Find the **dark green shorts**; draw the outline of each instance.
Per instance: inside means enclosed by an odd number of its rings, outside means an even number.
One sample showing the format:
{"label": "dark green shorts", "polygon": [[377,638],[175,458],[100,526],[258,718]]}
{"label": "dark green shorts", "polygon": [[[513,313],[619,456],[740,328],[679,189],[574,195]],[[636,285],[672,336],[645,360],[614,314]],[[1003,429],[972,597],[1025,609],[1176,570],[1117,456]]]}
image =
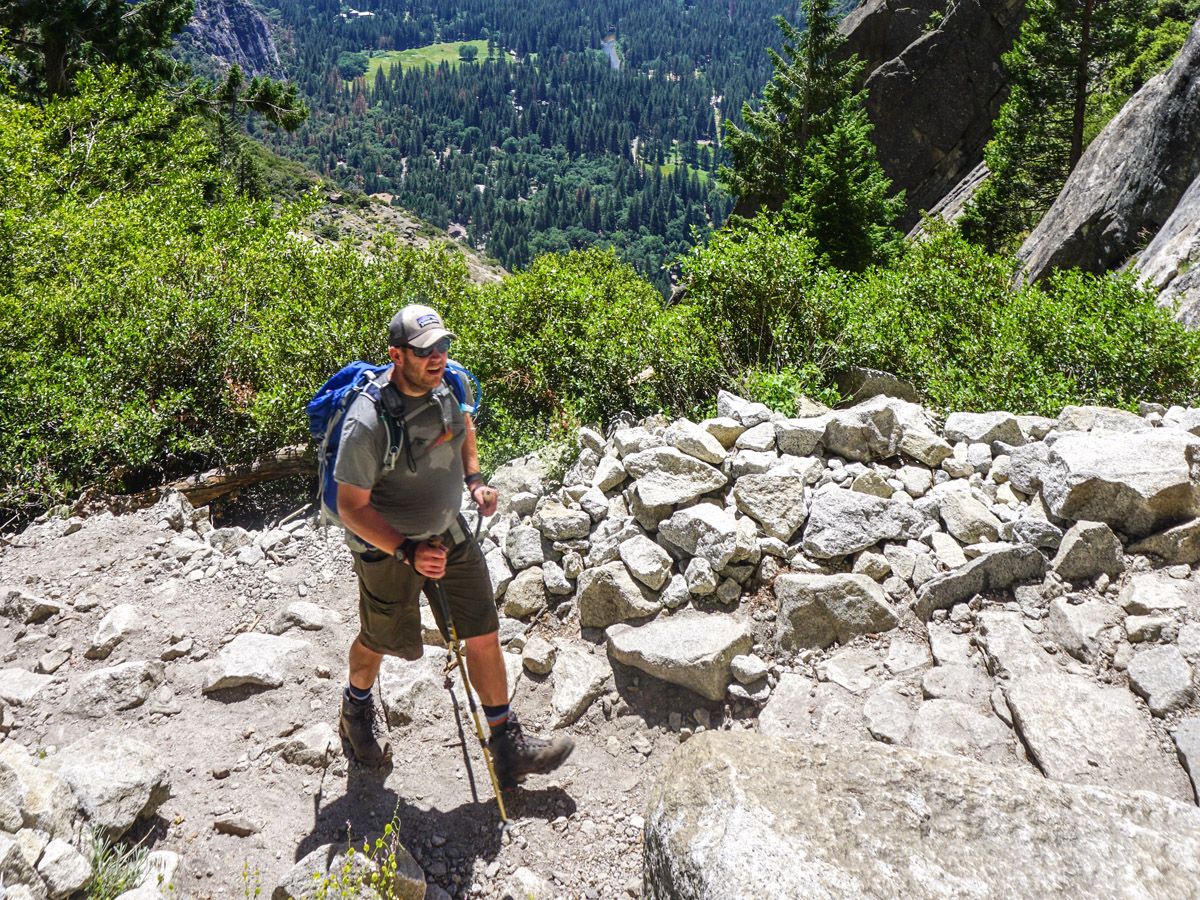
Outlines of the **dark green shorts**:
{"label": "dark green shorts", "polygon": [[[411,660],[421,658],[423,651],[419,598],[424,591],[441,633],[448,639],[449,635],[431,582],[410,566],[380,551],[354,552],[354,567],[359,583],[360,642],[372,651]],[[466,540],[453,545],[448,553],[446,572],[441,581],[458,636],[461,640],[498,631],[498,617],[488,570],[478,545],[469,535]]]}

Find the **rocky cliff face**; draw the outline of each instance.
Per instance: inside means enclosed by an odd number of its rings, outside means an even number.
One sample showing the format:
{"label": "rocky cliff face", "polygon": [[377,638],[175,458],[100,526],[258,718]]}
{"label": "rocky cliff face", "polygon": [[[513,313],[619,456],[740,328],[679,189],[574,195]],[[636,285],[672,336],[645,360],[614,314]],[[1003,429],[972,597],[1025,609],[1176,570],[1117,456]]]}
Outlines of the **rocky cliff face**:
{"label": "rocky cliff face", "polygon": [[277,74],[279,70],[279,59],[266,18],[247,0],[197,0],[193,19],[186,29],[191,44],[198,50],[218,60],[227,66],[236,63],[250,75]]}
{"label": "rocky cliff face", "polygon": [[932,210],[980,161],[1004,96],[1006,81],[999,58],[1012,44],[1020,27],[1024,4],[1019,0],[966,0],[950,5],[936,27],[927,29],[932,9],[928,3],[907,4],[901,11],[885,0],[872,0],[843,20],[842,30],[847,36],[846,52],[857,52],[868,62],[868,111],[875,128],[873,136],[883,168],[896,188],[906,190],[906,212],[900,225],[912,228],[923,210]]}
{"label": "rocky cliff face", "polygon": [[1137,263],[1141,273],[1140,282],[1159,291],[1159,304],[1173,309],[1179,321],[1192,328],[1200,328],[1200,176],[1192,184],[1166,223],[1139,258]]}
{"label": "rocky cliff face", "polygon": [[[1054,269],[1076,267],[1097,273],[1123,265],[1137,250],[1139,243],[1162,229],[1200,173],[1200,49],[1200,25],[1198,21],[1172,68],[1144,85],[1091,144],[1065,184],[1057,200],[1018,252],[1027,278],[1037,279]],[[1161,244],[1155,251],[1156,256],[1166,248]]]}

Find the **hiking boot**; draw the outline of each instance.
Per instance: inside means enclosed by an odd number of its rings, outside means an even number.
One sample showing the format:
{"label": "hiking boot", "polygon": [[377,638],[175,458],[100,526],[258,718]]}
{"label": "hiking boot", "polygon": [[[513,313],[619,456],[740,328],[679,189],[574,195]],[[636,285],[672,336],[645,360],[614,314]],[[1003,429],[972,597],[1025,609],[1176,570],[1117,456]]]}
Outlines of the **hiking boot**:
{"label": "hiking boot", "polygon": [[573,750],[574,742],[570,737],[560,735],[548,741],[527,735],[514,715],[510,714],[506,727],[488,741],[488,747],[493,759],[498,779],[502,788],[513,788],[529,774],[544,774],[552,771],[564,762]]}
{"label": "hiking boot", "polygon": [[374,703],[372,699],[360,703],[343,696],[339,725],[339,733],[344,743],[348,743],[354,759],[360,764],[373,767],[381,765],[390,753],[390,746],[385,740],[382,746],[376,736],[377,728]]}

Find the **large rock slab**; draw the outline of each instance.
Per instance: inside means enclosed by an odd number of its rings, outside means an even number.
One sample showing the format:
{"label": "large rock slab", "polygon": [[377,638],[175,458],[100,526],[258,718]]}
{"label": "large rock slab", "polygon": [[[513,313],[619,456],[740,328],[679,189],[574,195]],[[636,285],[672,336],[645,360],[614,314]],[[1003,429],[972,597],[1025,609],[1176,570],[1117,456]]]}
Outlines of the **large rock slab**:
{"label": "large rock slab", "polygon": [[1200,177],[1196,177],[1170,216],[1147,247],[1138,257],[1139,283],[1159,291],[1158,304],[1172,310],[1178,320],[1192,329],[1200,328],[1200,252]]}
{"label": "large rock slab", "polygon": [[1022,582],[1039,579],[1045,574],[1047,562],[1035,547],[1028,545],[1015,545],[1009,548],[988,552],[957,569],[933,578],[920,587],[917,593],[916,613],[924,620],[928,620],[935,609],[946,609],[979,593],[1004,590]]}
{"label": "large rock slab", "polygon": [[706,614],[693,610],[684,610],[678,614],[660,619],[637,628],[626,625],[615,625],[607,630],[609,655],[617,662],[634,667],[661,680],[682,686],[710,700],[723,700],[730,681],[730,663],[735,656],[748,652],[752,644],[750,629],[746,623],[722,614]]}
{"label": "large rock slab", "polygon": [[171,796],[169,774],[159,752],[152,747],[128,736],[109,733],[95,733],[81,738],[47,759],[44,765],[61,776],[72,788],[84,813],[91,823],[113,838],[119,837],[141,818],[152,816],[161,804]]}
{"label": "large rock slab", "polygon": [[898,618],[886,601],[883,588],[868,576],[859,574],[810,575],[789,573],[778,576],[774,583],[774,591],[779,604],[775,639],[783,649],[790,650],[812,647],[824,648],[835,642],[844,644],[860,634],[874,634],[898,627]]}
{"label": "large rock slab", "polygon": [[1143,234],[1159,232],[1200,172],[1200,156],[1193,151],[1200,145],[1200,54],[1200,22],[1193,29],[1171,68],[1147,82],[1123,107],[1090,144],[1066,182],[1054,204],[1017,252],[1027,277],[1036,280],[1054,269],[1077,267],[1089,272],[1100,272],[1120,265],[1136,251]]}
{"label": "large rock slab", "polygon": [[910,738],[911,746],[920,749],[952,754],[995,765],[1014,765],[1018,762],[1014,751],[1015,737],[995,716],[966,703],[949,699],[933,699],[922,703],[913,722]]}
{"label": "large rock slab", "polygon": [[1033,763],[1051,780],[1101,786],[1126,791],[1151,791],[1176,800],[1192,801],[1192,789],[1184,772],[1172,758],[1163,755],[1147,716],[1139,710],[1133,696],[1123,687],[1100,687],[1084,677],[1061,673],[1021,675],[1004,688],[1013,723]]}
{"label": "large rock slab", "polygon": [[584,569],[577,581],[577,601],[582,628],[606,628],[614,624],[630,620],[646,618],[657,614],[662,607],[662,601],[646,588],[635,582],[624,563],[616,560],[595,568]]}
{"label": "large rock slab", "polygon": [[1128,793],[1050,782],[1030,770],[1003,769],[956,757],[867,742],[839,745],[798,742],[746,732],[707,732],[691,739],[674,752],[648,796],[645,828],[643,896],[657,900],[827,897],[1048,897],[1068,892],[1078,897],[1191,896],[1200,877],[1200,809],[1144,793]]}
{"label": "large rock slab", "polygon": [[288,673],[290,661],[310,647],[308,641],[247,631],[237,636],[218,653],[206,676],[202,690],[205,694],[247,685],[274,688],[281,686]]}
{"label": "large rock slab", "polygon": [[1127,434],[1101,432],[1064,434],[1052,445],[1042,479],[1042,494],[1052,514],[1061,518],[1103,522],[1133,537],[1143,537],[1200,515],[1200,438],[1166,428]]}
{"label": "large rock slab", "polygon": [[803,547],[806,554],[823,559],[845,556],[868,548],[882,541],[900,541],[917,538],[930,523],[928,517],[910,504],[834,487],[828,487],[815,493],[811,501],[807,523],[804,530]]}
{"label": "large rock slab", "polygon": [[626,457],[623,462],[627,472],[636,479],[635,488],[642,502],[648,507],[673,506],[695,502],[700,496],[724,487],[728,479],[721,471],[672,447],[659,447],[642,451]]}
{"label": "large rock slab", "polygon": [[[1017,35],[1024,6],[1012,0],[967,0],[945,8],[943,17],[933,28],[928,20],[922,31],[899,55],[874,67],[867,79],[867,110],[874,127],[872,140],[878,150],[880,164],[896,190],[905,190],[906,210],[898,223],[905,231],[917,223],[922,211],[930,210],[981,161],[983,148],[992,135],[992,126],[1006,93],[1007,78],[999,60]],[[906,4],[886,4],[889,17]]]}

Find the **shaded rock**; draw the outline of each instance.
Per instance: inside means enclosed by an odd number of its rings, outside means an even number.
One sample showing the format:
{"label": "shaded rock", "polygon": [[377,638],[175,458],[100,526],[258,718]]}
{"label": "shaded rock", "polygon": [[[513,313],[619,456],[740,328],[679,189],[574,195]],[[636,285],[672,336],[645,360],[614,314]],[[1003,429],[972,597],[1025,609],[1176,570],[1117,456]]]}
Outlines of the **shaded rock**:
{"label": "shaded rock", "polygon": [[608,662],[599,654],[592,654],[581,648],[570,644],[559,644],[557,650],[553,672],[552,716],[551,723],[553,728],[565,727],[579,719],[596,699],[604,693],[611,681],[612,673]]}
{"label": "shaded rock", "polygon": [[903,744],[908,735],[916,712],[916,707],[919,701],[903,693],[900,683],[896,681],[887,681],[868,697],[864,705],[863,712],[868,731],[877,740],[890,744]]}
{"label": "shaded rock", "polygon": [[283,684],[291,658],[310,648],[309,642],[285,637],[248,632],[237,636],[218,653],[207,674],[202,689],[205,694],[249,684],[275,689]]}
{"label": "shaded rock", "polygon": [[733,658],[748,651],[752,643],[749,626],[726,615],[701,613],[693,610],[686,610],[636,628],[625,625],[615,625],[607,630],[609,656],[617,662],[634,667],[661,680],[685,687],[711,700],[722,700],[730,681],[730,665]]}
{"label": "shaded rock", "polygon": [[1084,677],[1058,673],[1020,675],[1004,689],[1015,727],[1033,763],[1050,779],[1078,784],[1094,785],[1125,791],[1150,791],[1178,800],[1190,801],[1192,791],[1183,772],[1174,761],[1163,756],[1148,718],[1138,708],[1130,692],[1122,687],[1100,687]]}
{"label": "shaded rock", "polygon": [[746,427],[736,420],[727,416],[720,416],[703,420],[699,425],[705,431],[717,440],[725,450],[730,450],[734,445],[738,436],[745,431]]}
{"label": "shaded rock", "polygon": [[1195,519],[1188,522],[1172,527],[1132,544],[1129,548],[1130,553],[1156,556],[1168,564],[1194,564],[1200,561],[1200,519]]}
{"label": "shaded rock", "polygon": [[581,625],[586,628],[605,628],[616,623],[653,616],[662,608],[662,602],[646,589],[635,582],[622,562],[614,561],[595,568],[586,569],[579,577],[577,583],[577,600]]}
{"label": "shaded rock", "polygon": [[985,554],[958,569],[935,577],[920,587],[917,593],[916,613],[921,619],[928,620],[935,609],[947,609],[959,602],[969,599],[976,594],[1007,589],[1018,583],[1040,579],[1045,574],[1046,560],[1036,548],[1028,545],[1016,545]]}
{"label": "shaded rock", "polygon": [[1011,765],[1017,762],[1013,747],[1014,741],[1012,733],[993,714],[981,712],[976,706],[950,699],[931,699],[921,704],[914,719],[910,736],[911,746],[919,749],[952,754],[995,765]]}
{"label": "shaded rock", "polygon": [[113,838],[119,837],[140,819],[151,816],[171,795],[169,774],[157,750],[130,737],[108,733],[95,733],[81,738],[47,759],[44,765],[57,773],[70,785],[78,800],[80,808],[91,823]]}
{"label": "shaded rock", "polygon": [[[913,403],[885,396],[878,396],[847,409],[836,411],[829,415],[822,442],[828,452],[850,459],[865,462],[888,458],[907,451],[905,447],[905,436],[923,437],[936,443],[945,444],[935,433],[923,408]],[[949,455],[950,447],[945,445],[945,455]]]}
{"label": "shaded rock", "polygon": [[1131,688],[1146,700],[1151,712],[1157,716],[1164,716],[1189,704],[1194,697],[1191,667],[1175,646],[1168,645],[1141,650],[1136,653],[1127,668]]}
{"label": "shaded rock", "polygon": [[856,366],[852,366],[835,374],[835,382],[841,395],[854,403],[862,402],[878,396],[883,396],[895,398],[918,404],[922,401],[921,394],[913,384],[891,373],[880,370]]}
{"label": "shaded rock", "polygon": [[59,601],[37,596],[16,588],[0,587],[0,616],[12,619],[20,624],[34,624],[39,623],[61,612],[63,607]]}
{"label": "shaded rock", "polygon": [[159,660],[150,661],[138,660],[87,673],[73,680],[66,703],[77,715],[98,718],[141,706],[162,683],[164,676],[164,664]]}
{"label": "shaded rock", "polygon": [[1125,570],[1122,545],[1110,528],[1104,523],[1081,521],[1074,524],[1063,537],[1057,554],[1051,564],[1060,577],[1069,582],[1080,582],[1089,580],[1101,574],[1114,576]]}
{"label": "shaded rock", "polygon": [[766,535],[788,542],[807,518],[807,507],[805,501],[805,478],[795,475],[783,475],[764,474],[742,476],[733,487],[733,497],[738,509],[761,524]]}
{"label": "shaded rock", "polygon": [[882,541],[897,541],[917,538],[929,523],[929,519],[912,505],[833,487],[816,491],[812,498],[803,541],[804,552],[811,556],[823,559],[844,556],[866,549]]}
{"label": "shaded rock", "polygon": [[1028,279],[1039,279],[1054,269],[1077,267],[1090,272],[1101,272],[1121,264],[1136,251],[1143,234],[1158,232],[1200,172],[1200,158],[1193,151],[1200,142],[1200,80],[1194,76],[1200,64],[1200,26],[1194,27],[1171,68],[1151,79],[1128,101],[1087,148],[1053,205],[1017,252]]}
{"label": "shaded rock", "polygon": [[1051,601],[1048,620],[1049,633],[1058,645],[1074,657],[1084,662],[1094,661],[1100,648],[1100,639],[1104,631],[1118,624],[1121,618],[1120,610],[1114,605],[1100,600],[1092,600],[1074,605],[1062,596]]}
{"label": "shaded rock", "polygon": [[625,458],[624,463],[627,470],[636,480],[635,489],[642,503],[650,507],[673,506],[695,502],[702,495],[724,487],[728,479],[723,473],[709,465],[674,448],[661,447],[643,451]]}
{"label": "shaded rock", "polygon": [[1114,896],[1113,860],[1120,860],[1122,887],[1167,896],[1188,896],[1200,875],[1200,810],[1150,796],[1053,783],[1030,771],[999,768],[960,758],[867,742],[837,745],[790,741],[753,732],[705,732],[679,746],[648,793],[644,849],[644,895],[650,898],[728,900],[745,897],[872,897],[1053,896],[1068,884],[1082,896]]}
{"label": "shaded rock", "polygon": [[776,639],[783,649],[794,650],[809,647],[825,647],[835,642],[845,643],[860,634],[871,634],[889,630],[898,626],[897,617],[885,600],[882,587],[866,575],[804,575],[787,573],[776,578],[773,589],[779,602]]}
{"label": "shaded rock", "polygon": [[1142,537],[1200,515],[1200,439],[1185,433],[1158,429],[1129,434],[1103,432],[1063,434],[1051,447],[1048,465],[1043,474],[1042,494],[1053,515],[1063,518],[1104,522],[1134,537]]}
{"label": "shaded rock", "polygon": [[1008,478],[1011,484],[1026,495],[1033,495],[1040,491],[1045,474],[1050,464],[1051,446],[1040,441],[1013,448],[1010,453]]}
{"label": "shaded rock", "polygon": [[494,596],[497,600],[503,597],[514,576],[512,571],[509,567],[504,551],[497,547],[486,554],[485,559]]}

